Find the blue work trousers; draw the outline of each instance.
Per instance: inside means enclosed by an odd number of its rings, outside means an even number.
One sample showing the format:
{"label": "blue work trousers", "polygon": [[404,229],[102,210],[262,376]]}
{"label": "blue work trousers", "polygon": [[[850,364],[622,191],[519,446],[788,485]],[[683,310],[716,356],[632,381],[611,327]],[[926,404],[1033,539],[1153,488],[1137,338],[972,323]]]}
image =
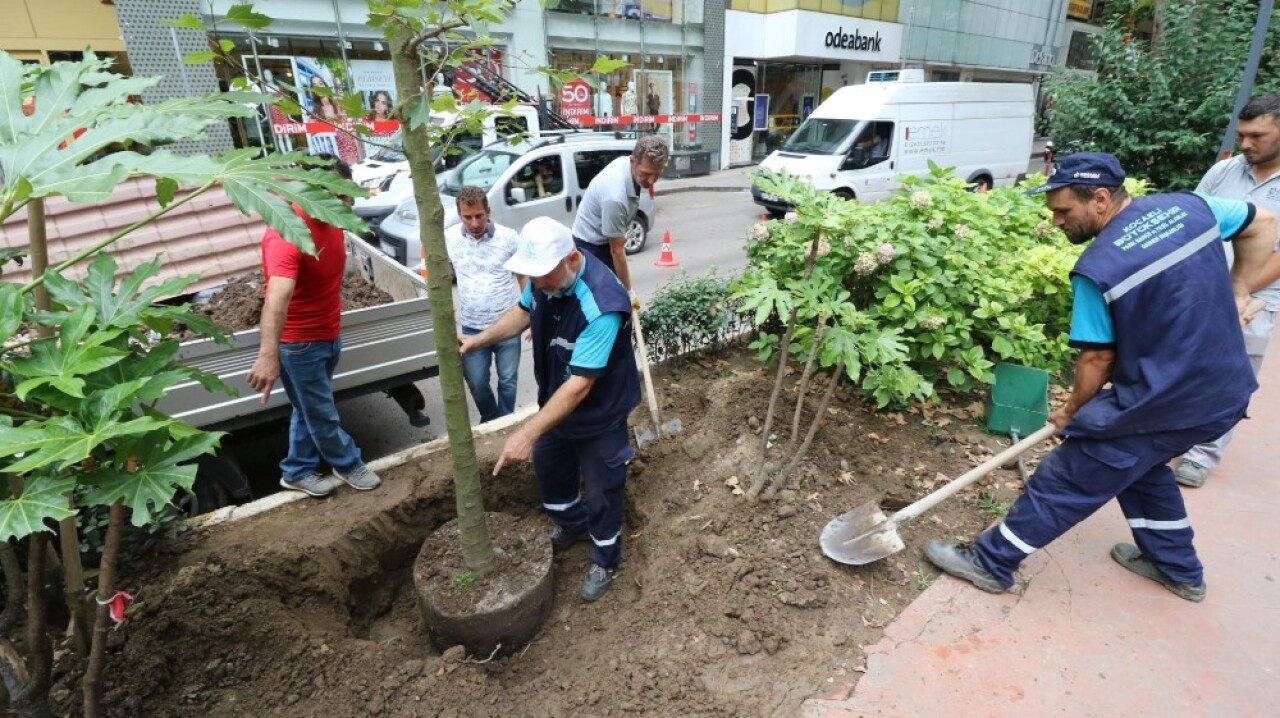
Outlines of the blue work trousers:
{"label": "blue work trousers", "polygon": [[[630,443],[624,419],[602,433],[586,438],[566,438],[553,430],[542,436],[533,447],[533,463],[545,510],[552,521],[565,531],[574,534],[588,534],[591,541],[589,556],[592,563],[608,568],[618,564],[621,553],[621,533],[624,505],[624,487],[628,464],[635,452]],[[580,481],[585,490],[585,498],[580,491]]]}
{"label": "blue work trousers", "polygon": [[[517,379],[521,352],[520,339],[518,335],[493,345],[475,349],[462,355],[464,378],[480,416],[480,422],[487,422],[512,413],[517,399]],[[497,375],[497,398],[490,384],[490,365],[495,366]],[[481,330],[462,326],[463,335],[479,334]]]}
{"label": "blue work trousers", "polygon": [[350,472],[362,464],[361,453],[351,438],[341,427],[332,388],[333,375],[341,353],[341,339],[330,341],[286,343],[280,345],[281,381],[292,405],[288,454],[280,464],[284,480],[294,483],[316,472],[322,459],[333,469],[340,472]]}
{"label": "blue work trousers", "polygon": [[1243,415],[1191,429],[1099,439],[1072,438],[1065,441],[1045,457],[1002,522],[980,535],[975,545],[980,563],[1007,587],[1014,585],[1013,575],[1022,561],[1034,551],[1044,547],[1116,497],[1140,551],[1174,582],[1201,585],[1204,571],[1192,545],[1193,533],[1180,491],[1166,463],[1198,443],[1218,437],[1234,426]]}

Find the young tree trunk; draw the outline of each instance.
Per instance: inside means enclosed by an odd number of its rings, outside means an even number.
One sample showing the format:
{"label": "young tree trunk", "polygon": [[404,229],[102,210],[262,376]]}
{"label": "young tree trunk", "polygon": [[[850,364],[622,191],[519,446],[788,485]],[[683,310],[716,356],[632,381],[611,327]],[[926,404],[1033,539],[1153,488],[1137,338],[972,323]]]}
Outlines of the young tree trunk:
{"label": "young tree trunk", "polygon": [[[785,377],[785,371],[789,356],[789,346],[795,330],[799,309],[797,304],[792,310],[784,335],[778,349],[778,367],[763,429],[762,458],[758,472],[746,494],[748,500],[754,502],[768,479],[767,454],[770,434],[778,400]],[[803,279],[808,280],[812,275],[821,236],[816,230],[807,255]]]}
{"label": "young tree trunk", "polygon": [[28,613],[26,629],[26,658],[29,681],[11,702],[19,718],[52,718],[48,697],[52,665],[52,655],[51,642],[47,633],[47,617],[44,592],[46,555],[48,543],[48,535],[40,530],[30,535],[28,543],[27,599]]}
{"label": "young tree trunk", "polygon": [[[420,239],[426,257],[429,297],[439,365],[439,378],[445,409],[445,418],[454,470],[455,495],[462,552],[467,568],[480,576],[492,570],[494,559],[482,500],[479,470],[469,416],[458,343],[447,252],[443,229],[443,208],[440,200],[428,142],[422,129],[408,127],[407,112],[401,110],[400,115],[403,131],[405,154],[409,163],[419,215]],[[411,45],[414,35],[403,25],[391,37],[391,56],[398,96],[402,104],[422,97],[419,53]]]}
{"label": "young tree trunk", "polygon": [[821,341],[826,328],[825,317],[820,317],[813,337],[809,355],[806,362],[797,391],[797,397],[789,440],[789,446],[794,447],[798,439],[802,409]]}
{"label": "young tree trunk", "polygon": [[109,603],[115,592],[117,563],[125,518],[125,507],[122,501],[117,500],[110,508],[110,515],[98,577],[97,606],[92,638],[92,645],[83,682],[84,718],[96,718],[100,715],[101,679],[105,662],[106,643],[110,620]]}
{"label": "young tree trunk", "polygon": [[[72,643],[78,655],[84,658],[88,653],[87,617],[82,600],[84,585],[83,569],[79,552],[78,533],[75,515],[60,521],[58,533],[62,555],[64,586],[64,595],[71,620]],[[48,268],[48,256],[44,199],[36,198],[27,205],[28,233],[33,278],[41,277]],[[47,311],[51,308],[49,294],[42,283],[33,289],[33,298],[36,309]],[[36,334],[42,338],[52,337],[54,333],[51,327],[36,325]]]}
{"label": "young tree trunk", "polygon": [[0,615],[0,637],[6,637],[20,624],[25,613],[25,583],[20,561],[12,543],[8,541],[0,542],[0,565],[6,586],[5,608]]}
{"label": "young tree trunk", "polygon": [[826,411],[833,397],[835,389],[845,368],[845,362],[843,356],[838,362],[829,382],[821,402],[817,408],[803,443],[797,451],[788,462],[778,473],[774,475],[766,493],[766,498],[771,498],[783,485],[786,479],[797,466],[806,454],[811,445]]}

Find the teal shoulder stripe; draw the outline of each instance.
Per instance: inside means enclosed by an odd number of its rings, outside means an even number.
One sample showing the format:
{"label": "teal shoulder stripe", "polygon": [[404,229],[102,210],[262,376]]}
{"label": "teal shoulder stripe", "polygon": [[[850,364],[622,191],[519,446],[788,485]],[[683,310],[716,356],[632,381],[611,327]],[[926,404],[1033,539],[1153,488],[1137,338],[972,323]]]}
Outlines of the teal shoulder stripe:
{"label": "teal shoulder stripe", "polygon": [[584,317],[587,323],[589,323],[602,315],[594,294],[586,282],[581,279],[575,283],[574,293],[579,302]]}

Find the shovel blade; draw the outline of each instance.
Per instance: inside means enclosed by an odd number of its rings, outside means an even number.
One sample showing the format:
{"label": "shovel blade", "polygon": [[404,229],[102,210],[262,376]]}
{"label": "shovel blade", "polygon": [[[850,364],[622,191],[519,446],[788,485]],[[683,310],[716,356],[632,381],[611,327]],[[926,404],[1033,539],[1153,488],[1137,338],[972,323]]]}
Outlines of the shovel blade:
{"label": "shovel blade", "polygon": [[653,429],[649,427],[635,427],[634,430],[637,448],[644,448],[647,444],[651,443],[657,439],[657,435]]}
{"label": "shovel blade", "polygon": [[824,528],[820,536],[820,543],[823,553],[834,561],[850,565],[864,565],[886,557],[903,550],[905,545],[898,534],[896,527],[885,515],[877,502],[869,502],[831,520]]}

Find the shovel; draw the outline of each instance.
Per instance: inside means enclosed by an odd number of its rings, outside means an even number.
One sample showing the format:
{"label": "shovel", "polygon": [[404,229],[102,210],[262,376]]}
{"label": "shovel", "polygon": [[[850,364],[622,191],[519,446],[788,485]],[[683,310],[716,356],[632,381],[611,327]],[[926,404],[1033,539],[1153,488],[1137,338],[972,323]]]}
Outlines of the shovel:
{"label": "shovel", "polygon": [[830,521],[824,528],[820,537],[820,544],[825,555],[838,562],[853,565],[864,565],[894,554],[904,549],[905,545],[897,531],[898,526],[930,509],[1042,441],[1054,435],[1058,427],[1050,423],[939,489],[886,518],[877,502],[869,502]]}
{"label": "shovel", "polygon": [[633,308],[632,319],[637,346],[640,354],[640,365],[642,370],[650,413],[651,427],[635,427],[635,435],[638,448],[643,448],[648,444],[663,436],[671,436],[682,432],[682,423],[679,418],[672,419],[664,424],[661,420],[652,381],[647,349],[641,329],[638,313]]}

